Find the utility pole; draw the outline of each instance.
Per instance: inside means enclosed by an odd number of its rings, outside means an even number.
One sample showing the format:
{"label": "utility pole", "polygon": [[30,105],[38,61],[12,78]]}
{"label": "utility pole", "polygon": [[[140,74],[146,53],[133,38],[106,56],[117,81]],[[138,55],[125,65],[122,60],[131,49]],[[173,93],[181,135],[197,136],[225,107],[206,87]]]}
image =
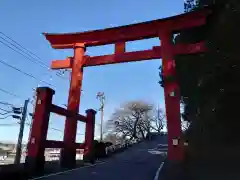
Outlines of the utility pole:
{"label": "utility pole", "polygon": [[100,131],[100,143],[103,139],[103,124],[104,112],[105,98],[104,92],[98,92],[97,95],[97,99],[101,100],[100,101],[100,109],[99,109],[101,112],[101,116]]}
{"label": "utility pole", "polygon": [[25,99],[24,108],[23,106],[22,116],[20,120],[20,129],[18,139],[17,147],[16,149],[15,164],[19,164],[21,159],[22,149],[22,143],[24,128],[25,122],[27,115],[27,109],[29,101],[29,99],[27,99],[26,101]]}

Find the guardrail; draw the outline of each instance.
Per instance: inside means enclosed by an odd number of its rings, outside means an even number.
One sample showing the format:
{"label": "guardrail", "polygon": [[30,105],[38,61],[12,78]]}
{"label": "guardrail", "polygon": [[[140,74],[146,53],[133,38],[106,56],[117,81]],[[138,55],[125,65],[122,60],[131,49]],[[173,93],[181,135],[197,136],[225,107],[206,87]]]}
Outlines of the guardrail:
{"label": "guardrail", "polygon": [[122,144],[112,145],[105,148],[105,156],[107,156],[107,157],[117,153],[120,152],[121,152],[130,147],[131,147],[136,144],[140,143],[141,141],[139,142],[130,142]]}

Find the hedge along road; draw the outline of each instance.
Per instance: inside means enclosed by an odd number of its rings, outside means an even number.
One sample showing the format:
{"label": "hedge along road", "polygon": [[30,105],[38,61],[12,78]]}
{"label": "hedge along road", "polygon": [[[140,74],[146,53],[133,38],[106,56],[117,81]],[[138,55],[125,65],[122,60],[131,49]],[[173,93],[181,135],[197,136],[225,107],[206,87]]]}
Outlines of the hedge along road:
{"label": "hedge along road", "polygon": [[77,179],[86,180],[124,180],[153,180],[158,169],[162,161],[163,161],[165,157],[166,147],[162,150],[157,148],[159,144],[167,144],[167,136],[158,136],[155,140],[149,141],[145,141],[132,147],[121,153],[117,154],[110,158],[105,162],[100,163],[95,165],[81,168],[64,172],[63,173],[59,173],[37,178],[35,180],[39,179],[44,180],[79,180]]}

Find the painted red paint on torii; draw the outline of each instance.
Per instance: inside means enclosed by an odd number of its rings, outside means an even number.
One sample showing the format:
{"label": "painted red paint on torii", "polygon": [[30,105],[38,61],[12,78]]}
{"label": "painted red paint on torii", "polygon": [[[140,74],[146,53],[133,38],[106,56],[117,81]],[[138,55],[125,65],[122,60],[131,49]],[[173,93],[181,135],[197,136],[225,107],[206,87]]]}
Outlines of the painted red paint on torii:
{"label": "painted red paint on torii", "polygon": [[51,44],[53,48],[57,49],[61,49],[74,48],[76,43],[85,43],[85,46],[89,47],[90,46],[97,46],[101,45],[112,44],[120,42],[124,42],[145,39],[151,38],[158,37],[160,32],[170,31],[177,34],[181,30],[203,25],[206,23],[206,16],[211,12],[206,9],[205,10],[197,11],[167,18],[135,24],[105,29],[100,30],[90,31],[79,33],[72,33],[58,34],[44,33],[47,39]]}
{"label": "painted red paint on torii", "polygon": [[[43,33],[54,49],[64,49],[69,48],[74,49],[74,56],[66,58],[65,60],[56,60],[52,62],[51,69],[63,69],[68,68],[72,69],[71,81],[68,105],[68,110],[78,113],[79,107],[81,87],[84,67],[137,61],[157,59],[162,58],[163,73],[163,77],[176,76],[174,56],[178,54],[188,54],[205,52],[206,50],[203,42],[194,44],[174,45],[172,42],[172,35],[186,29],[203,26],[206,22],[206,18],[211,12],[207,9],[196,11],[168,18],[141,23],[118,27],[79,33],[55,34]],[[168,158],[171,160],[183,160],[183,143],[181,139],[180,102],[180,92],[179,87],[176,81],[164,81],[164,87],[168,132]],[[161,41],[161,45],[148,50],[132,52],[125,52],[125,46],[126,42],[131,41],[151,38],[158,37]],[[115,44],[115,53],[108,55],[91,57],[84,54],[86,47],[105,45],[107,44]],[[76,132],[77,124],[69,119],[65,123],[64,143],[71,147],[76,137]],[[63,154],[63,159],[69,156]],[[66,151],[68,154],[73,152]]]}

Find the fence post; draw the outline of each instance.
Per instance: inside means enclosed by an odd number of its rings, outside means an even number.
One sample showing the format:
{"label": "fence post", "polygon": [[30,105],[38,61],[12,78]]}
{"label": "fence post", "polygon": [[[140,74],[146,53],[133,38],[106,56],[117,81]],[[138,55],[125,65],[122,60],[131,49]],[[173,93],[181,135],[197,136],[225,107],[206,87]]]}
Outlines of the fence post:
{"label": "fence post", "polygon": [[92,156],[94,152],[93,153],[94,149],[93,151],[94,136],[95,124],[95,119],[96,111],[92,109],[88,109],[87,111],[86,109],[86,124],[85,141],[84,158],[84,159],[93,158],[90,156]]}
{"label": "fence post", "polygon": [[44,153],[45,149],[45,145],[47,134],[49,119],[50,114],[50,110],[52,103],[52,98],[55,92],[55,91],[50,88],[46,87],[39,87],[41,88],[37,88],[37,97],[35,109],[32,124],[27,150],[27,156],[25,162],[26,167],[29,168],[36,170],[41,170],[44,168],[45,158]]}

